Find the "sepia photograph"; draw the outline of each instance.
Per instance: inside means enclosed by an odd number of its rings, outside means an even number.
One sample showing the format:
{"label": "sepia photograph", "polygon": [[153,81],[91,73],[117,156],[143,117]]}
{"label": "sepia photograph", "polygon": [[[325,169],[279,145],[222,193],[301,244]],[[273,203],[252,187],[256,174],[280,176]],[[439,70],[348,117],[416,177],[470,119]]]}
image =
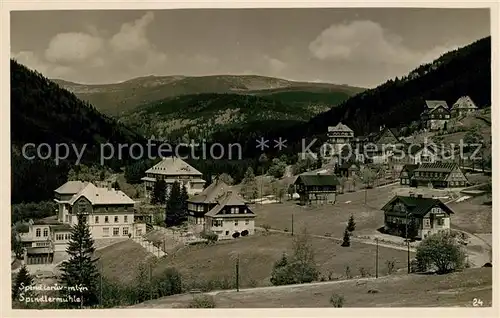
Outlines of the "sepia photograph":
{"label": "sepia photograph", "polygon": [[11,309],[20,311],[51,310],[140,309],[147,314],[147,309],[306,308],[417,308],[494,307],[493,206],[492,114],[493,60],[498,44],[492,22],[494,7],[304,7],[186,8],[102,9],[76,9],[8,9],[10,46],[4,60],[10,55],[9,83],[10,113],[5,105],[4,123],[10,122],[10,150],[5,149],[5,183],[10,199],[10,271]]}

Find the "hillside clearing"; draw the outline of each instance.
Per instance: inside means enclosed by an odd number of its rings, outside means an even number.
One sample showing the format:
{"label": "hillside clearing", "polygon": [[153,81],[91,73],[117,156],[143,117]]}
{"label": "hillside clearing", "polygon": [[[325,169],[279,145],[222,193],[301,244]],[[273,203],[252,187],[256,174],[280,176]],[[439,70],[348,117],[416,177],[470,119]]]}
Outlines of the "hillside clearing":
{"label": "hillside clearing", "polygon": [[[213,293],[217,308],[270,308],[331,307],[329,300],[332,294],[336,293],[344,297],[344,307],[450,307],[454,306],[471,307],[473,298],[483,300],[483,307],[492,306],[492,273],[491,268],[481,268],[445,275],[404,275],[390,276],[364,281],[355,279],[341,282],[329,282],[321,284],[311,285],[306,284],[292,287],[266,288],[260,288],[236,291],[225,291]],[[184,308],[194,296],[184,294],[166,297],[132,306],[132,308]]]}
{"label": "hillside clearing", "polygon": [[[198,282],[213,280],[223,280],[234,281],[235,263],[235,257],[239,252],[240,264],[240,286],[245,287],[270,285],[269,280],[274,262],[280,258],[285,251],[289,256],[292,252],[292,235],[277,233],[269,233],[227,241],[221,241],[214,245],[201,245],[185,247],[173,255],[167,256],[158,260],[153,270],[153,275],[157,275],[167,267],[173,267],[179,270],[183,277],[185,283]],[[371,275],[375,275],[375,264],[376,246],[359,243],[352,243],[350,248],[341,247],[339,243],[333,240],[311,237],[311,243],[315,252],[315,261],[323,277],[327,279],[330,274],[332,279],[345,277],[345,267],[350,266],[350,275],[358,276],[362,267]],[[106,277],[118,282],[129,283],[136,277],[138,264],[144,261],[150,255],[135,242],[129,240],[125,242],[116,244],[109,250],[105,249],[97,252],[103,265],[103,270]],[[379,247],[379,275],[387,275],[386,261],[394,259],[396,269],[406,267],[406,251]]]}

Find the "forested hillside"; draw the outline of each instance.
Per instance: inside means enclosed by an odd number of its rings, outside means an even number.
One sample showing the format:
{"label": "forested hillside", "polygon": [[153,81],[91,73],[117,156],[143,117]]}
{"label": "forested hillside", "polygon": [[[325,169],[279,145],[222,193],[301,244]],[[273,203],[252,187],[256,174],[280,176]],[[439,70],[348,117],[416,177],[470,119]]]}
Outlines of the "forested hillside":
{"label": "forested hillside", "polygon": [[[108,117],[102,115],[92,106],[79,100],[76,96],[49,80],[39,73],[31,70],[11,59],[11,129],[12,189],[12,203],[36,201],[52,196],[52,191],[65,182],[67,172],[76,159],[74,150],[70,152],[70,157],[56,165],[54,158],[55,145],[63,143],[68,145],[71,150],[75,147],[80,150],[86,143],[83,162],[99,163],[99,144],[104,143],[123,143],[144,142],[143,138],[123,125]],[[25,158],[22,153],[23,146],[29,143],[38,144],[45,143],[51,146],[52,154],[47,153],[47,146],[43,155],[51,155],[46,160]],[[107,163],[118,168],[122,163],[117,161]],[[29,156],[32,157],[36,154],[31,146]]]}
{"label": "forested hillside", "polygon": [[[298,124],[291,127],[269,126],[253,127],[248,131],[243,128],[235,128],[218,136],[222,141],[238,139],[246,147],[245,152],[247,156],[258,156],[260,152],[255,146],[254,136],[262,136],[271,140],[283,136],[288,142],[288,146],[285,151],[289,156],[293,156],[301,150],[302,137],[308,140],[316,137],[321,141],[325,141],[327,127],[342,122],[352,128],[357,136],[378,130],[381,125],[389,127],[403,127],[414,121],[418,121],[425,106],[425,100],[446,100],[451,106],[460,96],[469,95],[479,107],[487,107],[491,105],[491,37],[486,37],[467,46],[445,54],[433,62],[419,67],[402,78],[397,78],[388,81],[373,89],[367,90],[350,98],[338,106],[316,116],[307,122]],[[238,138],[246,135],[250,138]]]}

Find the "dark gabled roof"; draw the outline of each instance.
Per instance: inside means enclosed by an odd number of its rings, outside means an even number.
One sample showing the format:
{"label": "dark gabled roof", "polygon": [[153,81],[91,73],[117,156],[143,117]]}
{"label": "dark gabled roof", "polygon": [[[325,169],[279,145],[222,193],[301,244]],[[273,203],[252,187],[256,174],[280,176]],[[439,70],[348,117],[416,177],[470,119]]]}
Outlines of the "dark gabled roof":
{"label": "dark gabled roof", "polygon": [[429,198],[414,196],[396,196],[388,202],[382,209],[389,215],[394,216],[406,216],[405,212],[391,211],[385,211],[393,202],[398,201],[402,202],[407,208],[409,212],[414,216],[418,217],[422,217],[426,215],[431,209],[437,205],[439,205],[442,209],[451,214],[455,213],[445,204],[439,199],[433,198]]}
{"label": "dark gabled roof", "polygon": [[188,202],[197,203],[216,203],[217,199],[225,195],[227,191],[228,191],[232,188],[221,180],[217,179],[200,193],[192,197]]}
{"label": "dark gabled roof", "polygon": [[247,206],[243,198],[233,191],[227,191],[215,207],[204,215],[212,217],[218,216],[216,217],[223,216],[231,217],[238,216],[251,216],[256,215],[249,209],[247,209],[250,213],[240,214],[220,215],[218,214],[224,207],[229,206],[235,207],[236,206]]}
{"label": "dark gabled roof", "polygon": [[64,231],[68,232],[72,230],[72,229],[71,225],[62,223],[61,224],[57,224],[51,225],[50,226],[51,231],[57,232],[60,231],[64,232]]}
{"label": "dark gabled roof", "polygon": [[435,162],[433,163],[423,163],[423,164],[419,166],[420,167],[414,171],[416,172],[444,172],[448,173],[457,168],[458,167],[456,163],[450,162]]}
{"label": "dark gabled roof", "polygon": [[427,108],[432,109],[434,109],[441,106],[447,109],[448,109],[448,105],[446,101],[442,100],[427,100],[425,101]]}
{"label": "dark gabled roof", "polygon": [[401,172],[400,176],[404,171],[408,172],[410,178],[413,174],[414,170],[418,168],[419,165],[417,164],[407,164],[405,165],[404,165],[401,171]]}
{"label": "dark gabled roof", "polygon": [[298,176],[295,182],[295,184],[299,183],[301,180],[305,185],[310,186],[334,186],[339,185],[339,183],[337,177],[333,175],[326,175],[318,174],[314,175],[310,174],[303,174]]}

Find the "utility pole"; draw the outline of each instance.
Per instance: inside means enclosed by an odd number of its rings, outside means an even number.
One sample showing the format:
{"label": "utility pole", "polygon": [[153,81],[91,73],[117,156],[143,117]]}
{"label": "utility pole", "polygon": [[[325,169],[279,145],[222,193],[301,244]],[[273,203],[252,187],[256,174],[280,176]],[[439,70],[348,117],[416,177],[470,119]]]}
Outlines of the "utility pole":
{"label": "utility pole", "polygon": [[379,249],[378,238],[374,239],[376,240],[376,278],[378,278],[378,263],[379,253]]}
{"label": "utility pole", "polygon": [[150,300],[152,300],[153,299],[152,294],[152,265],[150,262],[149,267],[149,279],[150,295]]}
{"label": "utility pole", "polygon": [[100,266],[100,303],[101,309],[103,306],[103,302],[102,298],[103,292],[103,278],[102,280],[103,274],[103,264],[101,261]]}
{"label": "utility pole", "polygon": [[292,220],[291,227],[291,234],[293,237],[294,233],[294,215],[292,212],[292,218],[291,222]]}
{"label": "utility pole", "polygon": [[407,271],[409,275],[410,273],[410,243],[408,237],[408,217],[409,213],[407,211],[406,216],[406,220],[405,225],[406,231],[405,236],[407,244]]}
{"label": "utility pole", "polygon": [[236,287],[238,293],[239,291],[239,254],[237,254],[236,263]]}

